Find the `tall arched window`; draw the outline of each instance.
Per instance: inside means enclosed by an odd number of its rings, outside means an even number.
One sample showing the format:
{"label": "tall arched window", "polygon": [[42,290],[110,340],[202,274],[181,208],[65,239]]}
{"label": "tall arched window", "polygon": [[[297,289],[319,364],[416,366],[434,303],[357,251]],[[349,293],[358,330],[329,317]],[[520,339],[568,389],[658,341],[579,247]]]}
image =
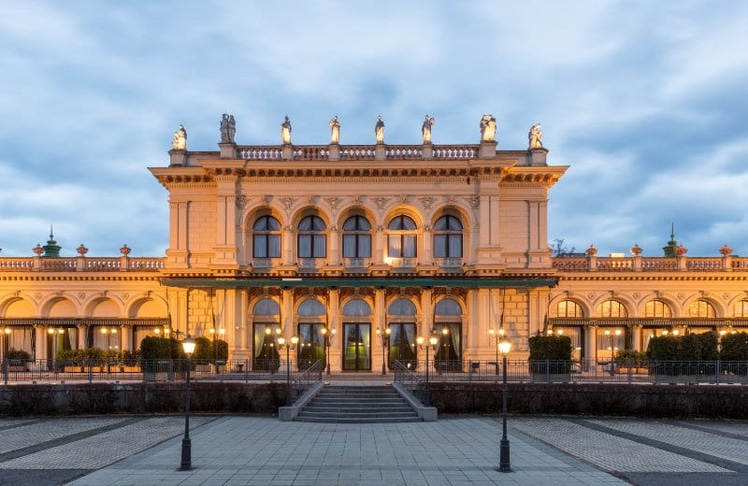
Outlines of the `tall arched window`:
{"label": "tall arched window", "polygon": [[416,308],[414,304],[405,298],[399,298],[391,303],[387,309],[387,325],[391,331],[389,341],[387,364],[391,368],[396,360],[401,362],[405,366],[410,369],[414,369],[418,366],[416,339]]}
{"label": "tall arched window", "polygon": [[413,219],[404,215],[399,215],[392,219],[388,226],[388,256],[392,258],[411,258],[416,257],[417,249],[417,242],[416,225]]}
{"label": "tall arched window", "polygon": [[253,369],[260,370],[273,371],[279,369],[280,363],[278,349],[276,339],[281,335],[280,320],[280,306],[274,299],[266,298],[256,303],[253,309]]}
{"label": "tall arched window", "polygon": [[279,258],[281,255],[281,233],[280,235],[281,226],[277,219],[271,216],[262,216],[256,220],[253,226],[253,258]]}
{"label": "tall arched window", "polygon": [[324,233],[326,226],[322,219],[316,216],[307,216],[301,220],[298,226],[298,256],[301,258],[324,258],[326,255],[326,234]]}
{"label": "tall arched window", "polygon": [[343,258],[371,258],[371,226],[368,220],[362,216],[357,215],[349,218],[343,223]]}
{"label": "tall arched window", "polygon": [[748,300],[741,300],[735,304],[733,313],[734,317],[748,317]]}
{"label": "tall arched window", "polygon": [[326,356],[325,337],[327,318],[325,305],[316,299],[306,299],[299,307],[297,312],[299,341],[297,354],[298,358],[298,369],[303,370],[320,360],[324,363]]}
{"label": "tall arched window", "polygon": [[462,310],[459,304],[455,300],[449,299],[442,299],[434,306],[434,331],[437,335],[439,341],[434,354],[434,364],[437,370],[447,370],[458,371],[462,369],[461,354],[461,335],[462,321],[461,316]]}
{"label": "tall arched window", "polygon": [[446,215],[439,218],[434,225],[434,257],[439,258],[461,258],[463,253],[463,235],[462,233],[463,227],[459,219],[454,216]]}

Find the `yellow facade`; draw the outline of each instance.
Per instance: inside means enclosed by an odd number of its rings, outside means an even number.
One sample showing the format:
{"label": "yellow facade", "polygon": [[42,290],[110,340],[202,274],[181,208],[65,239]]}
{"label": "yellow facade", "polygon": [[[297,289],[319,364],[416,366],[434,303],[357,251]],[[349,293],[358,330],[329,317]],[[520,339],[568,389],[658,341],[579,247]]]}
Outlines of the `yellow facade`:
{"label": "yellow facade", "polygon": [[[494,359],[497,330],[503,328],[517,358],[527,357],[527,339],[536,332],[561,331],[572,335],[578,359],[600,359],[610,350],[626,347],[644,349],[648,333],[678,327],[683,332],[742,325],[746,262],[728,255],[716,259],[662,258],[598,258],[592,251],[584,258],[551,258],[547,232],[548,192],[568,167],[547,165],[547,149],[499,150],[493,139],[465,145],[392,145],[244,146],[223,140],[218,151],[189,151],[183,144],[171,151],[164,166],[149,169],[168,194],[170,239],[164,257],[130,258],[126,245],[119,257],[91,258],[81,246],[77,258],[50,257],[39,247],[34,257],[0,257],[0,328],[10,328],[3,347],[29,350],[37,359],[49,358],[53,346],[136,349],[143,337],[168,330],[179,336],[220,336],[228,342],[231,359],[261,359],[280,336],[301,338],[292,355],[301,360],[324,358],[335,371],[377,372],[393,359],[420,359],[416,338],[439,334],[441,359],[452,361],[464,369],[469,361]],[[712,310],[704,310],[699,302],[709,302]]]}

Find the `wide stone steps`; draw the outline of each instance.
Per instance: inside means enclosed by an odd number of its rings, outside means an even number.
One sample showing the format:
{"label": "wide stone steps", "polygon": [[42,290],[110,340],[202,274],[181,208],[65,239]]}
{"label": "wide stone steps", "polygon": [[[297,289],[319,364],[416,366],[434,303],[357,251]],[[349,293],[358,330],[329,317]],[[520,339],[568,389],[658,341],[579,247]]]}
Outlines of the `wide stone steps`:
{"label": "wide stone steps", "polygon": [[301,410],[293,420],[303,422],[348,423],[387,423],[420,421],[416,411],[390,386],[328,386],[324,388],[308,403]]}

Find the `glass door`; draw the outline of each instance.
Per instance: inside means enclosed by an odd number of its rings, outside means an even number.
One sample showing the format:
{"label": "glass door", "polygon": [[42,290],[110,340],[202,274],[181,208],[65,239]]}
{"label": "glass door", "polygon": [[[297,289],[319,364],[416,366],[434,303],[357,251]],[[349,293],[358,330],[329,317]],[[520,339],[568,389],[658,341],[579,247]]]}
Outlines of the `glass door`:
{"label": "glass door", "polygon": [[322,323],[303,323],[298,326],[299,332],[299,343],[297,363],[299,370],[306,370],[320,359],[325,365],[326,354],[324,335],[321,330],[325,327]]}
{"label": "glass door", "polygon": [[371,331],[370,324],[358,323],[345,323],[343,326],[343,344],[344,348],[343,363],[343,370],[348,371],[371,371]]}
{"label": "glass door", "polygon": [[410,369],[417,369],[416,343],[415,339],[416,328],[415,323],[390,323],[389,327],[391,331],[389,343],[388,362],[388,368],[393,369],[394,361],[399,360],[403,365]]}

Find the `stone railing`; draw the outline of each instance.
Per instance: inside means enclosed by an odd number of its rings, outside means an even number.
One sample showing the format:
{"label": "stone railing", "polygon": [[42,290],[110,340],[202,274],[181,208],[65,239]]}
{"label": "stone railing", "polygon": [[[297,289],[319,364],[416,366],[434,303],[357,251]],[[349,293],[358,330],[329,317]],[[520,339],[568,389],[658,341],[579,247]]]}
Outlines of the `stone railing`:
{"label": "stone railing", "polygon": [[157,258],[143,257],[131,258],[126,256],[118,257],[90,257],[81,256],[77,257],[68,257],[56,258],[34,257],[8,258],[0,257],[0,272],[115,272],[122,271],[157,272],[164,268],[164,258]]}
{"label": "stone railing", "polygon": [[603,257],[592,256],[568,258],[562,257],[553,258],[552,267],[562,272],[653,272],[682,271],[699,272],[748,271],[748,258],[728,256],[724,257],[643,257],[639,256],[631,257]]}
{"label": "stone railing", "polygon": [[383,157],[388,160],[419,160],[426,159],[449,160],[478,158],[480,154],[480,145],[312,145],[310,146],[238,146],[236,153],[239,158],[247,160],[270,161],[275,160],[279,161],[289,157],[295,160],[333,160],[331,152],[335,155],[335,160],[343,161],[360,160],[376,160],[378,151],[382,150]]}

